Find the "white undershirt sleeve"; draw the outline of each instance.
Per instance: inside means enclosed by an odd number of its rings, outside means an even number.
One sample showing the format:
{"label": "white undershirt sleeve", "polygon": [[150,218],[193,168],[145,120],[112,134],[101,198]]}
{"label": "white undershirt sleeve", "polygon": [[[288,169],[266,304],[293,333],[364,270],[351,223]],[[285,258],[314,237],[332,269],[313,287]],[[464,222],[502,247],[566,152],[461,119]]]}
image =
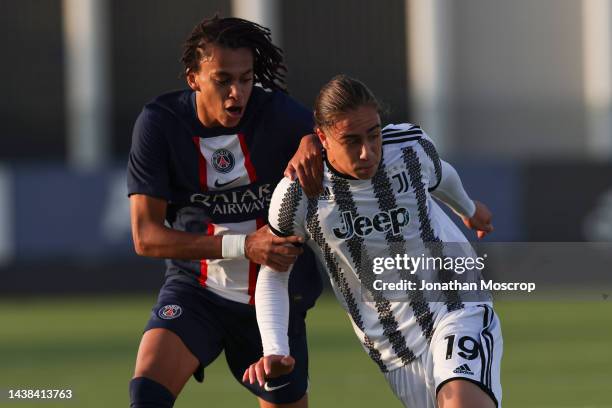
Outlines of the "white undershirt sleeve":
{"label": "white undershirt sleeve", "polygon": [[474,203],[470,198],[464,188],[457,172],[450,164],[440,159],[441,163],[441,180],[436,189],[432,191],[432,195],[447,204],[454,212],[463,217],[471,217],[475,214],[476,207]]}
{"label": "white undershirt sleeve", "polygon": [[288,284],[290,272],[277,272],[266,266],[262,266],[258,275],[255,293],[256,314],[263,346],[263,355],[290,355],[288,337],[289,313],[289,305]]}

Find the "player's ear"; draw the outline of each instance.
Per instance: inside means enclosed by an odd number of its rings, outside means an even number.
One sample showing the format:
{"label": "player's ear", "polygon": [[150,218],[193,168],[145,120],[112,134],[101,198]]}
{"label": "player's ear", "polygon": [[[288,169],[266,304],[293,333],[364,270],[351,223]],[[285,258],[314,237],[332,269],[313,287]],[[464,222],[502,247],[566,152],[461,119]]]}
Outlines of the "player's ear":
{"label": "player's ear", "polygon": [[189,70],[186,70],[186,80],[190,88],[195,91],[200,91],[200,87],[198,82],[198,78],[196,74],[196,73],[191,70],[187,69]]}
{"label": "player's ear", "polygon": [[325,149],[328,149],[328,144],[326,135],[324,133],[321,128],[317,127],[315,130],[315,132],[317,135],[319,139],[319,140]]}

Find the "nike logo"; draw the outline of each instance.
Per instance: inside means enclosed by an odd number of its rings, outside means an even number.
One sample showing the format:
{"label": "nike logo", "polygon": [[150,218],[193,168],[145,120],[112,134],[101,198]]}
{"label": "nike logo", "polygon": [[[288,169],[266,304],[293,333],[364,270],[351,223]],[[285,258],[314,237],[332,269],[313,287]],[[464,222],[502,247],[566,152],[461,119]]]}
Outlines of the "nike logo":
{"label": "nike logo", "polygon": [[228,182],[223,183],[219,183],[218,179],[217,181],[216,179],[214,185],[216,188],[220,188],[228,185],[233,183],[234,182],[240,178],[238,177],[236,177],[236,178]]}
{"label": "nike logo", "polygon": [[264,390],[269,392],[277,390],[287,386],[291,383],[290,382],[277,386],[269,386],[267,381],[265,384],[264,382]]}

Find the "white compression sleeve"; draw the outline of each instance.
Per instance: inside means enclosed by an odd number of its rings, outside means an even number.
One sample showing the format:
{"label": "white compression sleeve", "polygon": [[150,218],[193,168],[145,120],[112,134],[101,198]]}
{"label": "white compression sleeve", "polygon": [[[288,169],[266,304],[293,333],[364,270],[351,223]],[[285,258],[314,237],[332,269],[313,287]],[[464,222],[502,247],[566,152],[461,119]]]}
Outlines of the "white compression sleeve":
{"label": "white compression sleeve", "polygon": [[455,212],[459,215],[465,217],[470,217],[474,215],[476,208],[475,204],[469,197],[462,184],[460,177],[454,168],[448,163],[442,160],[441,159],[442,177],[439,185],[432,193],[432,195],[444,202]]}
{"label": "white compression sleeve", "polygon": [[289,300],[288,290],[289,272],[278,272],[274,271],[268,267],[262,266],[258,275],[255,293],[255,297],[256,313],[263,346],[263,355],[289,355],[290,351],[288,342]]}

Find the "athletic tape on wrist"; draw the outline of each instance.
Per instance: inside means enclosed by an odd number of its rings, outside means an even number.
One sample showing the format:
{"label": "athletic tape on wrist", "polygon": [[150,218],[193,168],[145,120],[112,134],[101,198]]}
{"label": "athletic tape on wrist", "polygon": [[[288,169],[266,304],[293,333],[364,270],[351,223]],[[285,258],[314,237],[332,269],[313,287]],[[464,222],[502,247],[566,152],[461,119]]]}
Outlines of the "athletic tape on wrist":
{"label": "athletic tape on wrist", "polygon": [[228,259],[245,259],[245,245],[246,235],[223,235],[222,242],[222,257]]}

